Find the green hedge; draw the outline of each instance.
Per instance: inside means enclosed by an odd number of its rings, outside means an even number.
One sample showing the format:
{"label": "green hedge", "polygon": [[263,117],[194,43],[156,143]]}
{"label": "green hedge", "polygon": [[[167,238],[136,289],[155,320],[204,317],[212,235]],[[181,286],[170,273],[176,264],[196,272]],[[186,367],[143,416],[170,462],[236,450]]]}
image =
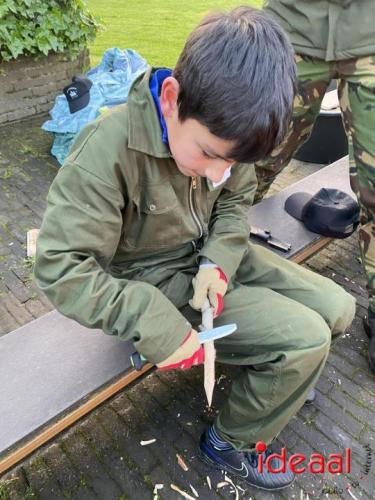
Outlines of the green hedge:
{"label": "green hedge", "polygon": [[88,11],[85,0],[0,0],[0,60],[8,61],[16,58],[20,55],[31,55],[35,56],[43,54],[64,52],[74,57],[94,39],[100,25]]}

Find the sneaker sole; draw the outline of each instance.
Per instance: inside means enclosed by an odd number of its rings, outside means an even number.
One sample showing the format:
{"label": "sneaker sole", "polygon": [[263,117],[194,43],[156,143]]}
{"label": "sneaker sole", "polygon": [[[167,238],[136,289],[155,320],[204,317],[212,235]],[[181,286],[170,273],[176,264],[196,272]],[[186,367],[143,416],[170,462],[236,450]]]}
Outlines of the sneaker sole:
{"label": "sneaker sole", "polygon": [[242,476],[238,475],[231,469],[225,466],[219,466],[205,455],[199,449],[199,458],[206,464],[212,468],[219,470],[223,470],[247,483],[248,485],[252,486],[261,490],[270,491],[276,491],[281,490],[287,488],[292,485],[296,478],[294,477],[292,481],[286,485],[278,487],[268,487],[270,488],[260,486],[252,483]]}

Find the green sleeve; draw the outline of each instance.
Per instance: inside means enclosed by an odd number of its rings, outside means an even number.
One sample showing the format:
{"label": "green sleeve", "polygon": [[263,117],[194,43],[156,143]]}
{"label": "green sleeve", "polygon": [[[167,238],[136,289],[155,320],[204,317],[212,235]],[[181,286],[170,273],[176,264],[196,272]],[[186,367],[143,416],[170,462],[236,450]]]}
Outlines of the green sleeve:
{"label": "green sleeve", "polygon": [[191,327],[186,320],[169,300],[155,287],[147,283],[114,278],[108,271],[109,265],[115,253],[122,234],[122,210],[125,202],[121,191],[74,163],[67,163],[60,170],[50,189],[47,200],[47,207],[38,239],[35,270],[36,283],[59,312],[87,327],[102,329],[106,334],[118,336],[121,340],[133,340],[137,350],[153,363],[162,361],[176,350]]}
{"label": "green sleeve", "polygon": [[232,173],[215,204],[209,226],[209,234],[205,244],[199,256],[208,258],[220,267],[224,271],[229,281],[235,273],[248,247],[249,241],[249,224],[248,220],[249,212],[253,199],[257,184],[255,172],[253,166],[248,164],[237,164],[232,167]]}

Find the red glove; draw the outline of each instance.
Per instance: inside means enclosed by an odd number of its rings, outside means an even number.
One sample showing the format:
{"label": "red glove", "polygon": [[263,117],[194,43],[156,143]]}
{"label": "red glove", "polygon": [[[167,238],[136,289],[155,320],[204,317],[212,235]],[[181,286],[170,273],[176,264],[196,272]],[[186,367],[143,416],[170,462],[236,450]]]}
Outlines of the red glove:
{"label": "red glove", "polygon": [[204,363],[204,347],[200,344],[198,334],[194,329],[191,329],[186,337],[180,347],[165,360],[157,364],[158,369],[162,371],[173,369],[188,369],[196,365]]}
{"label": "red glove", "polygon": [[225,274],[218,265],[207,267],[202,265],[192,282],[194,290],[194,295],[191,301],[189,302],[192,308],[197,310],[201,310],[204,304],[205,299],[208,297],[210,303],[214,310],[214,318],[220,315],[223,309],[223,297],[227,291],[228,281]]}

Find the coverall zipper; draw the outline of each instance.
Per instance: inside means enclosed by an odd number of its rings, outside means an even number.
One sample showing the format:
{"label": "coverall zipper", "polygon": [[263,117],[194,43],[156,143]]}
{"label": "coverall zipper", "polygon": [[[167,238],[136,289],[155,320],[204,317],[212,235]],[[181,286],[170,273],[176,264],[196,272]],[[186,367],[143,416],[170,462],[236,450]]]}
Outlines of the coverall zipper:
{"label": "coverall zipper", "polygon": [[194,191],[197,187],[197,178],[192,176],[191,181],[189,195],[189,203],[192,215],[195,222],[198,228],[199,232],[199,234],[198,239],[202,237],[203,235],[203,226],[195,210],[194,204],[193,193],[193,189]]}

